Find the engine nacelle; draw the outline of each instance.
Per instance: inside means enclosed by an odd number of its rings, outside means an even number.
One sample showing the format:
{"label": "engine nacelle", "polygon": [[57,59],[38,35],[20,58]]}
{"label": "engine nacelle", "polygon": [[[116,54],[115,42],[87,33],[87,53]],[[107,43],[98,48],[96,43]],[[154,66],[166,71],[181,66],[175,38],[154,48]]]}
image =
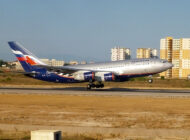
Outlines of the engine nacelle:
{"label": "engine nacelle", "polygon": [[88,81],[92,80],[92,82],[95,78],[95,76],[94,72],[78,72],[73,74],[75,80],[84,81]]}
{"label": "engine nacelle", "polygon": [[101,72],[97,72],[95,75],[95,80],[100,81],[115,81],[115,77],[116,78],[114,74],[112,73]]}
{"label": "engine nacelle", "polygon": [[104,74],[104,81],[114,81],[115,79],[115,75],[112,73],[106,73],[108,74]]}

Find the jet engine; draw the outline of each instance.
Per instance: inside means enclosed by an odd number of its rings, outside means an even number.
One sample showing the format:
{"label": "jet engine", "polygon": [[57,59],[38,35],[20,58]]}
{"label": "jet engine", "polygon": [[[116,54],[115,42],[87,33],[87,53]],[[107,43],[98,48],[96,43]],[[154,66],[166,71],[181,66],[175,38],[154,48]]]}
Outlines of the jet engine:
{"label": "jet engine", "polygon": [[115,75],[112,73],[106,73],[108,74],[104,74],[104,81],[114,81],[115,79]]}
{"label": "jet engine", "polygon": [[116,76],[112,73],[98,72],[95,74],[95,80],[100,81],[114,81],[116,78]]}
{"label": "jet engine", "polygon": [[95,76],[94,72],[77,72],[73,74],[75,80],[84,81],[90,81],[90,80],[94,81],[95,77],[94,74]]}

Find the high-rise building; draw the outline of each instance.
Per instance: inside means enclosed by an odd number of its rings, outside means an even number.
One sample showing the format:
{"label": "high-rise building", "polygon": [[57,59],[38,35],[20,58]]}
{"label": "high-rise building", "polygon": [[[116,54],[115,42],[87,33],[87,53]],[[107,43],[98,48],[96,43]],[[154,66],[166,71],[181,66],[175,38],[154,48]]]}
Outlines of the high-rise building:
{"label": "high-rise building", "polygon": [[[161,39],[160,42],[160,59],[166,59],[167,61],[172,63],[172,46],[173,38],[171,37],[166,37],[165,39]],[[170,69],[160,74],[160,76],[162,76],[170,78],[172,77],[172,69]]]}
{"label": "high-rise building", "polygon": [[190,76],[190,38],[184,38],[180,39],[180,59],[179,66],[180,64],[179,73],[179,77],[184,78],[186,78],[189,74]]}
{"label": "high-rise building", "polygon": [[115,61],[129,59],[131,58],[131,54],[130,49],[126,48],[114,47],[116,48],[112,48],[111,51],[111,61]]}
{"label": "high-rise building", "polygon": [[151,49],[151,56],[149,57],[154,58],[158,58],[158,50],[156,49]]}
{"label": "high-rise building", "polygon": [[136,57],[140,59],[143,58],[156,58],[157,56],[157,50],[156,49],[146,48],[138,48],[136,52],[137,56]]}
{"label": "high-rise building", "polygon": [[137,58],[150,58],[150,48],[138,48],[136,52],[137,54]]}
{"label": "high-rise building", "polygon": [[169,78],[187,78],[187,77],[190,73],[190,38],[173,39],[172,37],[166,37],[165,39],[161,39],[160,42],[160,57],[161,59],[165,59],[172,63],[174,66],[173,68],[166,71],[167,72],[163,72],[159,75]]}
{"label": "high-rise building", "polygon": [[172,44],[172,63],[174,66],[172,69],[172,78],[179,78],[179,74],[180,64],[180,49],[181,51],[180,46],[181,46],[180,43],[181,43],[180,39],[173,39]]}

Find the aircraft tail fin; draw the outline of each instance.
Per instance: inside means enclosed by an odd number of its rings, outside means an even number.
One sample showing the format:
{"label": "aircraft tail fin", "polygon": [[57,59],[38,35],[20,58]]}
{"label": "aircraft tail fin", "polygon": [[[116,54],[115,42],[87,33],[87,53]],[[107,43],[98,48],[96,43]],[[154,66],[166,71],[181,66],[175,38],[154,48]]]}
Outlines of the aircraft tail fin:
{"label": "aircraft tail fin", "polygon": [[38,58],[29,51],[22,46],[22,45],[17,42],[13,41],[11,41],[7,43],[9,44],[9,45],[12,50],[12,52],[13,52],[20,63],[25,71],[28,72],[34,71],[36,68],[35,64],[36,65],[47,65],[41,61],[40,60],[39,58]]}

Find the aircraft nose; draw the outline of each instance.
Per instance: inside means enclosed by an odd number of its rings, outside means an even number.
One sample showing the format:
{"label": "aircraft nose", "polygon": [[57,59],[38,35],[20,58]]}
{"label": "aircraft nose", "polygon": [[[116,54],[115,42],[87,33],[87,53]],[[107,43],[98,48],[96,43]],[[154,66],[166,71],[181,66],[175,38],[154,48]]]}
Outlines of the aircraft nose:
{"label": "aircraft nose", "polygon": [[173,67],[174,65],[173,64],[168,62],[167,65],[168,70],[169,69]]}

